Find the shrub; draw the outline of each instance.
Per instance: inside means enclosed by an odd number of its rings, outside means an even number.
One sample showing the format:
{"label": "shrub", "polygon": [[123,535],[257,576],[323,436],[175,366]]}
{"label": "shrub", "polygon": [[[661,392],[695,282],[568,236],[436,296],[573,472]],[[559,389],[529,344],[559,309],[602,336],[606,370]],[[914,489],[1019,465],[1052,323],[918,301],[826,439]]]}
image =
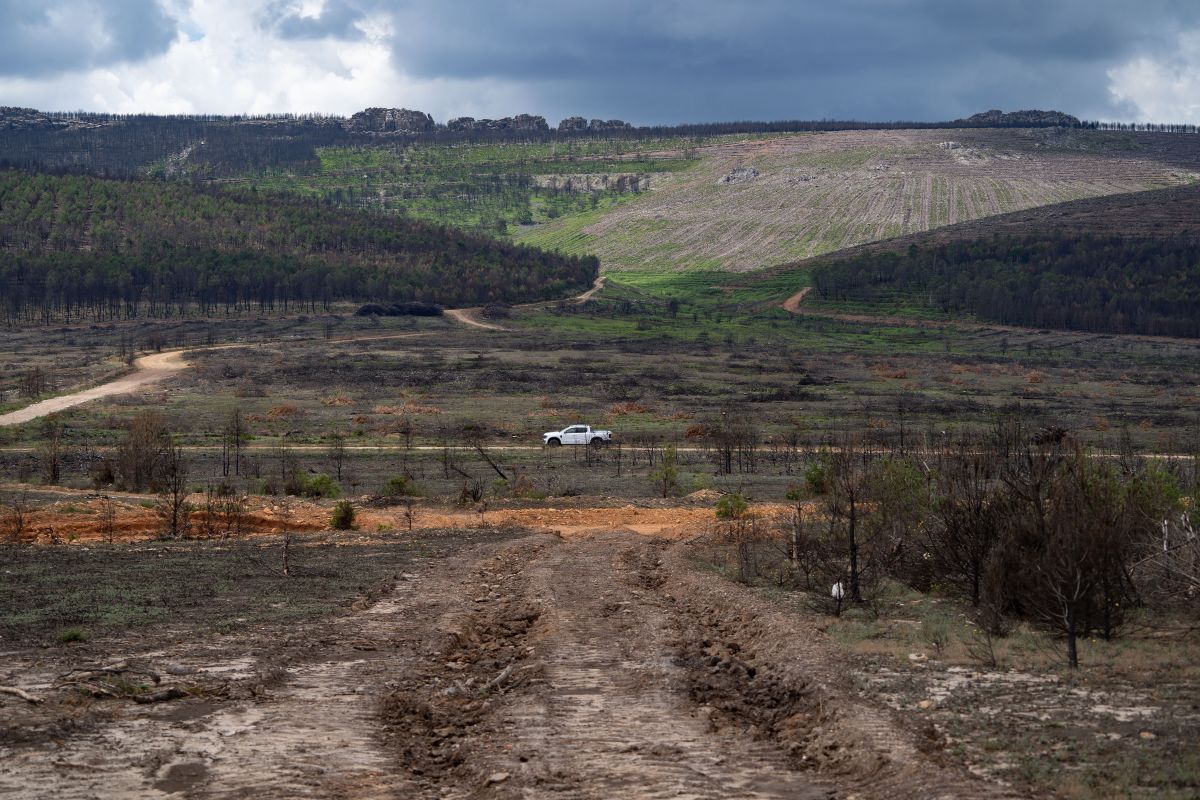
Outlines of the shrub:
{"label": "shrub", "polygon": [[813,494],[824,494],[828,491],[830,479],[830,465],[827,458],[823,457],[811,463],[805,471],[805,481],[808,488]]}
{"label": "shrub", "polygon": [[716,505],[716,515],[719,520],[734,520],[743,517],[746,513],[748,509],[748,503],[740,494],[734,493],[728,493],[721,496]]}
{"label": "shrub", "polygon": [[410,477],[406,475],[396,475],[387,480],[383,488],[383,494],[387,497],[392,498],[406,496],[415,496],[417,492]]}
{"label": "shrub", "polygon": [[286,489],[288,494],[317,499],[323,498],[328,499],[335,499],[341,496],[340,486],[329,476],[322,473],[307,475],[298,472],[294,478],[289,480]]}
{"label": "shrub", "polygon": [[331,518],[331,527],[336,530],[353,530],[355,526],[356,513],[352,503],[347,500],[340,500],[334,507]]}
{"label": "shrub", "polygon": [[61,631],[58,636],[58,641],[61,643],[84,642],[89,638],[87,632],[80,628],[68,628]]}
{"label": "shrub", "polygon": [[678,487],[679,471],[677,465],[677,453],[674,446],[667,446],[663,451],[659,467],[650,473],[649,477],[653,485],[662,492],[662,498],[667,498],[677,491]]}

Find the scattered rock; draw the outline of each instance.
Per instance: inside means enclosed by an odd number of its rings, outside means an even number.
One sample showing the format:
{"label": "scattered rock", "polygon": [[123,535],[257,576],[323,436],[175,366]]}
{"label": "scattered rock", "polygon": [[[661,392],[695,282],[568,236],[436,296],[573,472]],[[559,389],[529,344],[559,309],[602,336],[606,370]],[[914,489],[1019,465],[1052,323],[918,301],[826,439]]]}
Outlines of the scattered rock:
{"label": "scattered rock", "polygon": [[462,117],[450,120],[447,124],[447,129],[453,132],[548,132],[549,128],[544,117],[525,114],[520,114],[513,117],[507,117],[496,120],[490,119],[476,119],[472,117]]}
{"label": "scattered rock", "polygon": [[1139,736],[1141,739],[1149,741],[1157,739],[1157,735],[1153,732],[1148,730],[1144,730],[1139,733]]}
{"label": "scattered rock", "polygon": [[937,701],[930,699],[926,699],[918,702],[918,708],[924,710],[928,710],[933,709],[937,707]]}
{"label": "scattered rock", "polygon": [[606,120],[596,119],[588,120],[580,116],[574,116],[562,120],[557,127],[558,133],[595,133],[630,129],[633,127],[628,123],[618,119]]}
{"label": "scattered rock", "polygon": [[719,179],[718,184],[725,185],[749,183],[760,175],[758,170],[752,167],[736,167],[726,175]]}
{"label": "scattered rock", "polygon": [[491,774],[487,777],[485,785],[499,784],[509,779],[510,774],[506,772],[496,772]]}

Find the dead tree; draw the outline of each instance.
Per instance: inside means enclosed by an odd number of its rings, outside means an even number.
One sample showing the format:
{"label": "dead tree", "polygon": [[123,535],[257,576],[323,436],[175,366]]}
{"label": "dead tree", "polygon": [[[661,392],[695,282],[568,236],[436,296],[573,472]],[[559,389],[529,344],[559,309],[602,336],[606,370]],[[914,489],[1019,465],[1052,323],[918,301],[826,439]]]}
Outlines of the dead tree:
{"label": "dead tree", "polygon": [[190,531],[190,516],[192,508],[189,498],[188,478],[189,466],[181,447],[169,447],[158,479],[159,491],[156,511],[161,521],[163,538],[176,539],[187,537]]}
{"label": "dead tree", "polygon": [[339,432],[335,432],[329,436],[329,444],[325,455],[333,465],[338,483],[342,481],[344,461],[346,460],[347,454],[344,436]]}
{"label": "dead tree", "polygon": [[21,542],[27,526],[30,509],[28,489],[23,488],[18,492],[10,493],[4,497],[3,506],[5,513],[5,538],[14,543]]}

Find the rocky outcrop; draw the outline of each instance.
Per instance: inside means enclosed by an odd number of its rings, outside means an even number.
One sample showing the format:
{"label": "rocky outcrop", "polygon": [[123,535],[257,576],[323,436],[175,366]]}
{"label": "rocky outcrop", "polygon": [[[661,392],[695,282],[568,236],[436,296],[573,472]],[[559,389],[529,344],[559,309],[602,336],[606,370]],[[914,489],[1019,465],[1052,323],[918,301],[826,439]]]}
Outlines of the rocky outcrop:
{"label": "rocky outcrop", "polygon": [[472,117],[462,117],[450,120],[447,125],[447,129],[454,132],[548,132],[549,128],[544,117],[525,114],[520,114],[513,117],[507,117],[499,119],[476,119]]}
{"label": "rocky outcrop", "polygon": [[600,133],[631,129],[632,126],[628,123],[617,119],[609,120],[593,119],[589,121],[579,115],[565,119],[560,122],[557,129],[559,133]]}
{"label": "rocky outcrop", "polygon": [[375,107],[356,113],[344,124],[347,131],[358,133],[394,134],[416,134],[432,132],[436,126],[431,116],[423,112],[404,109],[381,108]]}
{"label": "rocky outcrop", "polygon": [[725,185],[734,185],[747,183],[757,178],[760,174],[757,169],[750,167],[737,167],[718,180],[718,184]]}
{"label": "rocky outcrop", "polygon": [[85,120],[55,115],[55,117],[34,108],[19,108],[12,106],[0,106],[0,131],[61,131],[67,128],[92,128],[102,126],[103,122],[92,120]]}
{"label": "rocky outcrop", "polygon": [[557,127],[558,133],[577,133],[586,132],[588,128],[588,120],[580,116],[574,116],[561,120]]}
{"label": "rocky outcrop", "polygon": [[1038,127],[1052,126],[1075,127],[1080,126],[1080,120],[1073,116],[1057,111],[1025,110],[1005,113],[999,110],[994,109],[984,112],[975,114],[965,119],[955,120],[956,123],[973,126],[996,126],[1019,127],[1023,126]]}

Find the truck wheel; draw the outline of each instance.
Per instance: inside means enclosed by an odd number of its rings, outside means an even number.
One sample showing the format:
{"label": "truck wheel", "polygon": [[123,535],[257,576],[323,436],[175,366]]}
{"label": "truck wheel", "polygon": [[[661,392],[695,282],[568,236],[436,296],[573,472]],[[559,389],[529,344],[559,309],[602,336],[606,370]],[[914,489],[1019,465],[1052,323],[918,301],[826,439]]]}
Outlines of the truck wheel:
{"label": "truck wheel", "polygon": [[606,443],[604,439],[600,437],[595,437],[591,440],[590,444],[595,447],[603,447]]}
{"label": "truck wheel", "polygon": [[552,447],[556,447],[561,445],[560,439],[556,438],[552,438],[548,440],[547,445]]}

